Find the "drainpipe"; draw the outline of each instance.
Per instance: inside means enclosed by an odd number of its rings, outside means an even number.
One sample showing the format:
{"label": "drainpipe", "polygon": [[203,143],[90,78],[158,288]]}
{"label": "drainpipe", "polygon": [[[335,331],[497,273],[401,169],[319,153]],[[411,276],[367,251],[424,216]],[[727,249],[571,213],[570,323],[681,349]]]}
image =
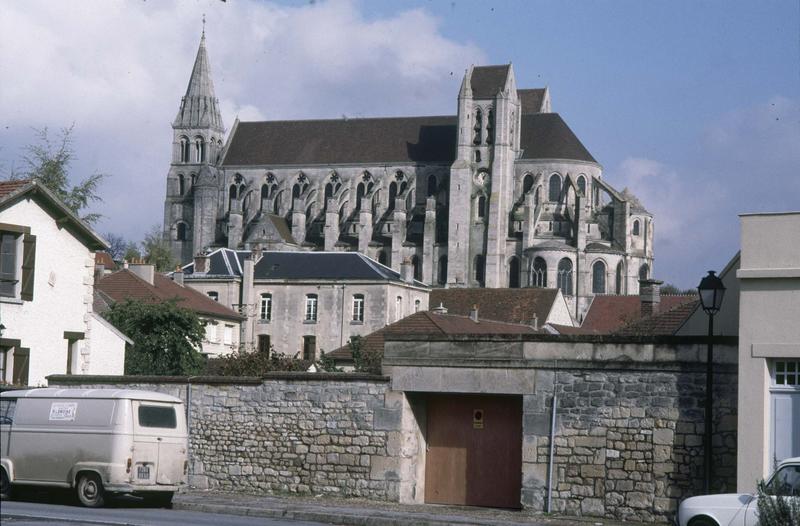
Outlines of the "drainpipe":
{"label": "drainpipe", "polygon": [[[549,439],[548,479],[547,492],[546,509],[545,511],[549,513],[552,509],[552,505],[551,501],[552,497],[552,489],[554,481],[553,472],[554,440],[555,436],[556,424],[557,398],[557,368],[554,367],[553,396],[552,400],[551,427]],[[557,364],[555,361],[554,366]]]}
{"label": "drainpipe", "polygon": [[187,457],[189,461],[189,468],[188,472],[191,472],[193,468],[193,458],[191,444],[191,416],[192,394],[191,377],[187,378],[186,397],[186,411],[187,433]]}

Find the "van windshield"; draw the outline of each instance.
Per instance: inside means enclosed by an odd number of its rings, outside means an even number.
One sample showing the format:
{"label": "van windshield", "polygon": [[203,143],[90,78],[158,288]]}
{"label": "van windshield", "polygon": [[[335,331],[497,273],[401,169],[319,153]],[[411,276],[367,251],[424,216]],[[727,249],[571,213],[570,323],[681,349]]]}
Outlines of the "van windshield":
{"label": "van windshield", "polygon": [[138,412],[139,425],[143,427],[166,428],[173,429],[177,427],[177,421],[174,407],[153,406],[139,405]]}

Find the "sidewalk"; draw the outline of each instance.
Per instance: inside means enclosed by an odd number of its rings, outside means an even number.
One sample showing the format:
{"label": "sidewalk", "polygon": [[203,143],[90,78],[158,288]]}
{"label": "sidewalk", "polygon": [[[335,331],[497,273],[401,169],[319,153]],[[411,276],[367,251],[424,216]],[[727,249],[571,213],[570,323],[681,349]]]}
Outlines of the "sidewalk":
{"label": "sidewalk", "polygon": [[644,523],[624,522],[586,517],[555,517],[529,511],[519,511],[470,507],[434,505],[413,505],[352,499],[339,499],[330,497],[266,496],[196,490],[174,496],[173,509],[237,515],[310,521],[339,525],[370,526],[443,526],[447,525],[514,526],[640,526]]}

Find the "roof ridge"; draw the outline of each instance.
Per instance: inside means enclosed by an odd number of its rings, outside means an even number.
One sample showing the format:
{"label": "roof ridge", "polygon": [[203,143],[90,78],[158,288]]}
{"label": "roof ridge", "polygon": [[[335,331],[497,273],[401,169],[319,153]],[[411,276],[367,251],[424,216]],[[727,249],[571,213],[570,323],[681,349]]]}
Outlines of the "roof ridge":
{"label": "roof ridge", "polygon": [[250,121],[240,121],[240,125],[244,125],[268,123],[319,122],[346,122],[353,121],[386,120],[420,119],[443,118],[449,118],[456,119],[458,115],[419,115],[417,116],[399,116],[377,117],[353,117],[322,119],[288,119],[272,120]]}
{"label": "roof ridge", "polygon": [[[443,334],[447,334],[447,333],[441,325],[434,318],[431,312],[429,311],[421,311],[421,314],[428,318],[429,321],[434,324],[435,327]],[[419,313],[415,313],[410,316],[413,316]]]}

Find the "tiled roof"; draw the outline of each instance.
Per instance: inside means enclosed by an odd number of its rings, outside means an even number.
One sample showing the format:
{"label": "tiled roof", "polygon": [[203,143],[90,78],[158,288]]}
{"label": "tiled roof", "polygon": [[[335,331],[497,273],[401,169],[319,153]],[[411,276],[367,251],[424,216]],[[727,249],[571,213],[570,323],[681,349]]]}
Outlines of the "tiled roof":
{"label": "tiled roof", "polygon": [[455,159],[457,118],[453,116],[438,117],[363,118],[351,119],[248,122],[240,122],[235,129],[223,162],[224,166],[247,165],[291,165],[422,162],[450,164]]}
{"label": "tiled roof", "polygon": [[630,336],[644,335],[649,336],[667,336],[674,335],[687,320],[695,311],[699,304],[699,300],[694,300],[681,303],[667,310],[662,310],[658,313],[654,315],[645,317],[625,325],[614,332],[615,335]]}
{"label": "tiled roof", "polygon": [[177,305],[203,315],[235,320],[243,319],[238,313],[213,300],[204,294],[189,287],[185,287],[160,274],[155,272],[153,286],[129,270],[125,269],[108,275],[97,280],[94,287],[116,303],[128,299],[133,299],[151,303],[158,303],[171,300],[177,300]]}
{"label": "tiled roof", "polygon": [[[467,316],[449,314],[439,314],[429,311],[424,311],[413,314],[361,338],[362,350],[382,352],[386,336],[393,335],[470,335],[493,334],[533,334],[540,332],[527,325],[510,323],[481,319],[477,323]],[[331,357],[340,360],[348,360],[352,358],[350,347],[346,345],[329,353]]]}
{"label": "tiled roof", "polygon": [[105,269],[110,270],[116,270],[116,264],[109,253],[104,251],[96,251],[95,254],[95,264],[99,264],[104,265]]}
{"label": "tiled roof", "polygon": [[546,90],[545,88],[541,88],[537,89],[518,89],[517,92],[521,105],[521,114],[532,114],[541,112],[544,97]]}
{"label": "tiled roof", "polygon": [[451,288],[449,289],[432,289],[429,298],[429,305],[433,308],[443,304],[449,314],[453,314],[465,316],[469,315],[473,305],[477,305],[480,318],[511,323],[519,323],[530,324],[535,314],[540,325],[544,324],[549,315],[557,295],[557,289],[537,288]]}
{"label": "tiled roof", "polygon": [[31,183],[31,180],[11,180],[7,181],[0,181],[0,198],[4,197]]}
{"label": "tiled roof", "polygon": [[473,68],[470,83],[474,98],[494,98],[498,91],[504,88],[509,73],[510,65],[505,65],[481,66]]}
{"label": "tiled roof", "polygon": [[591,162],[597,162],[568,126],[557,113],[536,113],[521,116],[521,133],[520,137],[522,152],[521,159],[556,159],[579,160]]}
{"label": "tiled roof", "polygon": [[[605,296],[601,295],[594,297],[588,312],[580,328],[580,334],[610,334],[629,324],[642,318],[641,309],[641,301],[639,295],[631,295],[621,296],[611,295]],[[665,312],[681,304],[694,301],[697,297],[693,295],[665,295],[660,298],[660,311]]]}

